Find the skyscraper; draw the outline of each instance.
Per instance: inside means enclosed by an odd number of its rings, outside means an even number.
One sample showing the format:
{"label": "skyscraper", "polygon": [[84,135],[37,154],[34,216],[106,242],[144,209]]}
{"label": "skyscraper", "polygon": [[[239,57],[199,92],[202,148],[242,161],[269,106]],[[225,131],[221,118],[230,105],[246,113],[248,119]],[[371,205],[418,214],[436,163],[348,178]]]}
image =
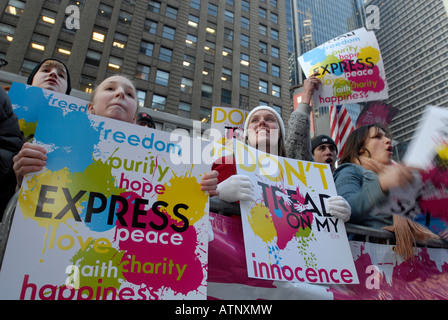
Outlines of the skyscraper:
{"label": "skyscraper", "polygon": [[434,105],[448,108],[448,16],[448,2],[444,0],[420,0],[412,1],[402,0],[388,1],[372,0],[367,2],[366,6],[373,5],[379,9],[379,29],[375,31],[381,50],[389,87],[389,103],[400,110],[395,117],[391,127],[394,139],[402,143],[410,142],[426,105]]}
{"label": "skyscraper", "polygon": [[7,75],[16,75],[26,77],[36,64],[45,58],[55,57],[66,63],[71,74],[73,88],[89,94],[95,86],[106,77],[121,72],[133,78],[137,88],[140,106],[149,109],[160,129],[171,130],[177,127],[191,129],[192,120],[210,122],[212,106],[236,107],[248,110],[260,104],[269,105],[278,110],[286,120],[291,112],[290,104],[287,56],[287,43],[284,1],[270,0],[251,1],[245,0],[80,0],[35,0],[31,1],[7,0],[0,3],[0,56],[10,63],[1,70],[5,83]]}

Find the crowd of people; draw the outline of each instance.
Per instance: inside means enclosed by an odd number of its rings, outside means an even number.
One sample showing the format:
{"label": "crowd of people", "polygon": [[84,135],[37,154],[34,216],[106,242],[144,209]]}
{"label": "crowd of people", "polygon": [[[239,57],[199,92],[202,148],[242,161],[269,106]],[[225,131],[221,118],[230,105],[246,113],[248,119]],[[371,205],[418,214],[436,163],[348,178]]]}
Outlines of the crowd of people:
{"label": "crowd of people", "polygon": [[[323,135],[310,139],[310,114],[312,110],[311,102],[314,92],[322,83],[315,74],[304,81],[304,96],[302,102],[291,115],[288,122],[288,133],[281,117],[274,109],[267,106],[257,106],[251,110],[245,122],[243,139],[246,144],[268,153],[299,160],[321,162],[329,165],[333,173],[338,195],[327,199],[327,212],[343,221],[381,229],[397,222],[386,206],[391,199],[390,191],[396,187],[405,187],[413,182],[412,169],[400,164],[392,164],[391,138],[387,128],[375,124],[358,128],[349,137],[345,148],[338,163],[338,149],[335,143],[330,137]],[[0,117],[0,170],[1,178],[0,213],[2,214],[9,200],[20,187],[24,176],[29,173],[41,170],[45,165],[47,157],[45,149],[39,145],[31,143],[21,134],[17,117],[14,113],[6,91],[1,88],[0,95],[2,110]],[[124,76],[118,75],[107,78],[99,84],[92,93],[87,112],[151,128],[157,127],[148,113],[139,113],[136,90],[132,81]],[[234,202],[254,199],[254,188],[249,178],[238,174],[232,157],[227,157],[213,164],[209,173],[205,175],[201,183],[201,189],[223,201]],[[34,69],[27,80],[27,84],[66,94],[71,93],[71,83],[69,70],[62,62],[55,59],[46,59]]]}

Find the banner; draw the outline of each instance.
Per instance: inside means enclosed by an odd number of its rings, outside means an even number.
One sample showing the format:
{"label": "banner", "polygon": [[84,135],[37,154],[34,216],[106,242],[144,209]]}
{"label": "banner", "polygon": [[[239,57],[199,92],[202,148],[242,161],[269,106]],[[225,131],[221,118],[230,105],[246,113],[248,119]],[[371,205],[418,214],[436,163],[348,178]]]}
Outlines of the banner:
{"label": "banner", "polygon": [[209,270],[208,299],[213,300],[374,300],[421,300],[448,299],[448,250],[439,248],[419,248],[415,250],[415,258],[404,261],[396,254],[395,246],[363,242],[349,241],[352,257],[359,279],[359,284],[344,285],[340,284],[323,284],[299,283],[271,280],[254,279],[247,276],[243,236],[242,221],[238,218],[211,213],[211,222],[214,235],[214,240],[209,243]]}
{"label": "banner", "polygon": [[87,300],[205,299],[207,284],[208,222],[209,196],[199,189],[201,178],[210,169],[210,165],[194,164],[180,164],[175,157],[193,155],[192,147],[202,143],[198,138],[188,146],[185,140],[190,137],[183,137],[182,147],[170,141],[169,133],[80,112],[66,112],[59,108],[44,107],[41,111],[34,142],[47,148],[48,161],[44,170],[26,176],[22,186],[0,274],[0,299]]}
{"label": "banner", "polygon": [[368,102],[364,107],[358,117],[356,123],[356,128],[366,125],[374,124],[376,123],[388,125],[392,122],[392,120],[399,111],[398,108],[393,107],[389,104],[379,101],[374,101],[372,102]]}
{"label": "banner", "polygon": [[352,284],[358,281],[350,252],[344,223],[326,212],[325,199],[337,194],[329,165],[302,161],[273,156],[257,150],[234,139],[237,174],[247,175],[254,184],[256,202],[240,201],[248,276],[253,278],[312,283],[335,283]]}
{"label": "banner", "polygon": [[308,77],[317,72],[322,84],[316,92],[314,100],[315,106],[326,106],[357,103],[375,100],[383,100],[388,98],[388,87],[381,53],[374,32],[362,28],[340,36],[325,43],[319,46],[299,57],[299,62],[306,76]]}
{"label": "banner", "polygon": [[25,137],[32,136],[35,132],[38,118],[40,110],[46,106],[52,106],[64,109],[66,111],[64,112],[75,111],[87,112],[88,101],[64,94],[49,90],[25,84],[13,82],[8,93],[13,109],[19,120],[19,126]]}

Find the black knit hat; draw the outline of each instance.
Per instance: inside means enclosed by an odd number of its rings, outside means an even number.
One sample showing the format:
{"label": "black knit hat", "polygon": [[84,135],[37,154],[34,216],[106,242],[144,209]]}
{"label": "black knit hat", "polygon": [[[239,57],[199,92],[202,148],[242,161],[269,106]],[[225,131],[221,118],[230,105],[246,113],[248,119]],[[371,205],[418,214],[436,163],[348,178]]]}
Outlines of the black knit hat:
{"label": "black knit hat", "polygon": [[138,123],[145,122],[152,125],[153,128],[156,128],[156,126],[152,118],[148,113],[142,112],[137,115],[137,118],[136,122]]}
{"label": "black knit hat", "polygon": [[33,69],[27,80],[27,84],[30,85],[32,84],[34,77],[37,72],[43,63],[49,60],[53,60],[58,62],[65,66],[67,77],[67,88],[66,93],[67,95],[70,94],[71,90],[71,81],[69,71],[66,65],[61,61],[57,59],[53,58],[49,58],[44,60]]}
{"label": "black knit hat", "polygon": [[313,139],[311,143],[312,149],[312,153],[313,153],[315,148],[316,148],[320,145],[326,143],[326,144],[330,144],[334,146],[336,150],[336,154],[338,153],[338,149],[333,139],[328,136],[324,135],[319,135]]}

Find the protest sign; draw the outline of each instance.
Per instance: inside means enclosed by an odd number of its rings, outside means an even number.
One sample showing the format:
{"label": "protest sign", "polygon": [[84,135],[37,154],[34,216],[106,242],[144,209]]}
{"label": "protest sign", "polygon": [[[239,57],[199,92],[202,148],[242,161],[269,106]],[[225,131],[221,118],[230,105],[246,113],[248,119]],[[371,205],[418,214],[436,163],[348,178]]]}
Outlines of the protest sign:
{"label": "protest sign", "polygon": [[35,132],[39,114],[39,110],[45,106],[52,106],[64,109],[66,111],[64,112],[75,111],[87,112],[88,101],[68,95],[45,89],[20,83],[14,82],[8,92],[13,108],[19,120],[19,126],[25,137],[32,136]]}
{"label": "protest sign", "polygon": [[240,201],[248,276],[254,278],[297,282],[318,283],[352,284],[358,281],[350,251],[344,223],[340,220],[329,215],[326,210],[325,199],[336,195],[332,172],[327,164],[308,162],[273,156],[255,149],[234,139],[237,173],[248,176],[254,185],[256,201]]}
{"label": "protest sign", "polygon": [[206,294],[208,234],[208,195],[199,189],[201,178],[209,169],[209,165],[195,164],[172,164],[173,158],[185,153],[194,154],[190,149],[200,141],[187,145],[184,138],[182,147],[170,141],[169,133],[81,112],[65,112],[60,108],[46,107],[41,110],[34,142],[47,148],[48,161],[42,171],[27,175],[22,186],[0,274],[0,299],[90,300],[111,299],[122,300],[141,299],[204,299]]}
{"label": "protest sign", "polygon": [[318,71],[317,77],[322,81],[322,84],[316,92],[314,99],[314,106],[325,106],[364,102],[375,100],[383,100],[388,98],[388,87],[381,53],[374,32],[361,28],[333,39],[315,48],[299,57],[299,62],[307,78]]}
{"label": "protest sign", "polygon": [[244,124],[248,114],[248,112],[237,108],[220,107],[214,106],[212,109],[212,115],[211,128],[217,130],[221,133],[223,138],[229,139],[241,137],[242,135]]}

